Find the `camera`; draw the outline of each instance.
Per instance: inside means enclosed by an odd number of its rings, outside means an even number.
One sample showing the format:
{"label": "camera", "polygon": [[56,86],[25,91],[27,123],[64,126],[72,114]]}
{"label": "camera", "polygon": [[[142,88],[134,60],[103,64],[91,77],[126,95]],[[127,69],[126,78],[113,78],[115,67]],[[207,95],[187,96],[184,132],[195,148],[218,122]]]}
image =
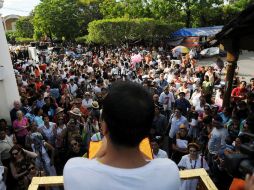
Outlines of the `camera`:
{"label": "camera", "polygon": [[242,133],[241,136],[242,137],[249,142],[241,144],[240,148],[240,152],[242,153],[236,154],[229,154],[225,155],[225,168],[228,173],[232,176],[234,177],[245,178],[246,174],[252,174],[254,171],[254,134],[250,133]]}

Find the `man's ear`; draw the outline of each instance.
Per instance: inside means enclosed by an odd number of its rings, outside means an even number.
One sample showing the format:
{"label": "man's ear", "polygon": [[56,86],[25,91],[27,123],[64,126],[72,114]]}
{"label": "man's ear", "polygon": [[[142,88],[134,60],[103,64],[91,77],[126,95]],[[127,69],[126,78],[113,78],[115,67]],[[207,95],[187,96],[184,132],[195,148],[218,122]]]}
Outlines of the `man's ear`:
{"label": "man's ear", "polygon": [[108,127],[105,121],[103,120],[101,123],[101,129],[103,136],[106,136],[108,133]]}

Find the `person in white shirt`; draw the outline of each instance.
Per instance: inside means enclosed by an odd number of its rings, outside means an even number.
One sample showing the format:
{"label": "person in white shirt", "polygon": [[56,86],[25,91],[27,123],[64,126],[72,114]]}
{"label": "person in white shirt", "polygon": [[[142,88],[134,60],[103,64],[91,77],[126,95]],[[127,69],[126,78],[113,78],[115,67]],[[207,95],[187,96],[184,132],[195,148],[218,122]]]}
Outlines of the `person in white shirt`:
{"label": "person in white shirt", "polygon": [[160,94],[159,98],[159,102],[162,106],[163,105],[164,112],[166,113],[168,119],[170,115],[173,107],[173,105],[175,101],[175,99],[173,93],[169,91],[169,87],[168,84],[165,88],[164,86],[164,91]]}
{"label": "person in white shirt", "polygon": [[[178,162],[178,167],[182,169],[186,169],[190,170],[191,169],[204,168],[205,170],[209,170],[209,168],[204,156],[199,155],[199,145],[195,143],[190,143],[189,142],[188,147],[189,154],[187,155],[182,156],[182,157],[179,163]],[[180,190],[193,190],[197,189],[198,181],[198,179],[193,179],[189,180],[184,180],[182,181]]]}
{"label": "person in white shirt", "polygon": [[94,159],[90,160],[83,158],[73,158],[68,161],[64,168],[64,186],[65,190],[89,189],[96,190],[112,189],[123,190],[129,190],[127,189],[138,190],[142,189],[151,190],[157,189],[164,190],[178,190],[180,186],[180,182],[179,171],[175,163],[169,159],[158,159],[150,160],[140,151],[139,146],[140,142],[149,135],[150,130],[152,126],[152,122],[154,113],[154,106],[151,95],[141,85],[130,82],[118,82],[113,83],[108,95],[105,98],[103,104],[102,120],[101,124],[102,132],[104,136],[101,148]]}
{"label": "person in white shirt", "polygon": [[162,139],[162,137],[161,136],[157,136],[153,139],[152,139],[150,143],[151,143],[151,145],[153,153],[153,157],[154,159],[161,158],[168,158],[167,152],[161,149],[160,148],[161,143]]}
{"label": "person in white shirt", "polygon": [[0,189],[2,190],[6,190],[6,186],[4,180],[4,175],[6,175],[5,172],[6,174],[5,170],[6,170],[4,166],[0,166]]}
{"label": "person in white shirt", "polygon": [[82,106],[87,108],[91,108],[92,107],[93,99],[91,98],[91,94],[89,92],[85,92],[84,97],[84,99],[82,101]]}
{"label": "person in white shirt", "polygon": [[76,97],[77,93],[76,90],[77,92],[78,88],[77,84],[75,84],[73,79],[70,79],[69,90],[70,94],[75,97]]}

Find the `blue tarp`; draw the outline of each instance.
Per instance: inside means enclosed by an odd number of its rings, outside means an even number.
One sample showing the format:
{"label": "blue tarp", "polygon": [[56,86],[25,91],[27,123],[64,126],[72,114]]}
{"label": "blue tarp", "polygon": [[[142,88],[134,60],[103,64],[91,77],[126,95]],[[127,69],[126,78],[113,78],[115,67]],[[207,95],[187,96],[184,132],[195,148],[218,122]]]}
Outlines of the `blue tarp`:
{"label": "blue tarp", "polygon": [[213,27],[208,27],[192,28],[183,28],[173,33],[172,32],[172,37],[178,37],[176,36],[186,37],[205,36],[213,36],[218,33],[222,30],[223,26],[215,26]]}

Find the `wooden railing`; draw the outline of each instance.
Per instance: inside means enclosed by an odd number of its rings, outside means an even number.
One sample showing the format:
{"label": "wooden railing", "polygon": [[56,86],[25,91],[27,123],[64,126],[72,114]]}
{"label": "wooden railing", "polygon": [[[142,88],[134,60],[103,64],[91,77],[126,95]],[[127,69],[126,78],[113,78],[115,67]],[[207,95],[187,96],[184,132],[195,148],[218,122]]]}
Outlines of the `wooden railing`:
{"label": "wooden railing", "polygon": [[[217,188],[216,187],[207,173],[204,169],[193,169],[191,170],[184,170],[180,171],[180,178],[184,180],[191,179],[199,179],[200,181],[198,188],[200,190],[217,190]],[[53,176],[49,177],[34,177],[29,187],[29,190],[38,190],[39,187],[61,186],[63,186],[64,183],[63,176]]]}

